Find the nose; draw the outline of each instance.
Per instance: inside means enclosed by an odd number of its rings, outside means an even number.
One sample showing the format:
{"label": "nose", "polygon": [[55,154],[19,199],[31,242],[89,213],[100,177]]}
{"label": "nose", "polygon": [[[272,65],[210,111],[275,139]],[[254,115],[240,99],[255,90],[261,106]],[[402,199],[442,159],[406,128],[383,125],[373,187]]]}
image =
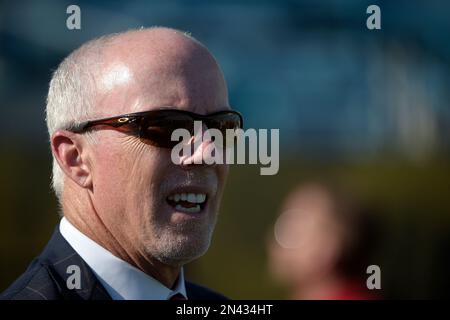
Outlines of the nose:
{"label": "nose", "polygon": [[[212,166],[216,165],[211,158],[211,148],[214,148],[214,144],[208,136],[207,132],[207,128],[205,124],[202,124],[202,129],[193,136],[191,138],[189,142],[191,154],[189,155],[183,155],[180,160],[180,164],[182,168],[188,169],[194,166]],[[217,148],[215,152],[218,152]]]}

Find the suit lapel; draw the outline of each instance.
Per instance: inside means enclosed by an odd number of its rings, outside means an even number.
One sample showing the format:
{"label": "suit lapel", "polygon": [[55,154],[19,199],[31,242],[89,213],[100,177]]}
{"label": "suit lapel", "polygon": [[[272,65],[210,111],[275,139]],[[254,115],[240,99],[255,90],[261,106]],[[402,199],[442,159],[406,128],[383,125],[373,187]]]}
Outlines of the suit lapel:
{"label": "suit lapel", "polygon": [[[64,238],[59,231],[59,225],[40,257],[41,262],[45,265],[54,282],[64,299],[95,300],[111,300],[111,298],[89,267],[85,262],[75,251]],[[80,288],[69,289],[67,283],[69,278],[73,273],[71,269],[73,265],[80,273]]]}

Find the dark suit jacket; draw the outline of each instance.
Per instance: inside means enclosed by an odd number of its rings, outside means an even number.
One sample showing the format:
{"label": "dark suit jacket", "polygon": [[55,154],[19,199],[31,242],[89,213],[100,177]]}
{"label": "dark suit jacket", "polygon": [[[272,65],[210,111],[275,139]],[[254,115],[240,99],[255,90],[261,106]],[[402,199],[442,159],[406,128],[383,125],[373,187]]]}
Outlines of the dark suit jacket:
{"label": "dark suit jacket", "polygon": [[[90,268],[62,236],[59,231],[59,227],[57,227],[51,239],[40,256],[34,259],[26,271],[5,291],[0,296],[0,300],[50,300],[61,299],[68,300],[72,299],[79,300],[111,300],[110,296],[96,277]],[[226,299],[225,297],[206,288],[196,285],[192,283],[186,282],[186,291],[189,299],[218,300]],[[80,267],[81,275],[81,289],[68,289],[66,283],[71,274],[67,272],[67,267],[71,265],[76,265]]]}

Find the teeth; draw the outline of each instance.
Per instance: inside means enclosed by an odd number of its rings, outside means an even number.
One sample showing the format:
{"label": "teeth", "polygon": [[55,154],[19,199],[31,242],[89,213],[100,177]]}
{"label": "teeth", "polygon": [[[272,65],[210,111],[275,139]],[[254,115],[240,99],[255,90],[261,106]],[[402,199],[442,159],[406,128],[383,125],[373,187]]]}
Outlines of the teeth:
{"label": "teeth", "polygon": [[192,203],[196,203],[196,195],[192,193],[189,193],[187,196],[187,201]]}
{"label": "teeth", "polygon": [[196,193],[177,193],[175,194],[169,195],[167,199],[175,202],[184,201],[185,201],[196,204],[201,204],[205,202],[206,200],[206,194],[202,193],[194,194]]}
{"label": "teeth", "polygon": [[203,203],[206,199],[206,195],[204,194],[197,194],[196,197],[196,202],[199,203]]}

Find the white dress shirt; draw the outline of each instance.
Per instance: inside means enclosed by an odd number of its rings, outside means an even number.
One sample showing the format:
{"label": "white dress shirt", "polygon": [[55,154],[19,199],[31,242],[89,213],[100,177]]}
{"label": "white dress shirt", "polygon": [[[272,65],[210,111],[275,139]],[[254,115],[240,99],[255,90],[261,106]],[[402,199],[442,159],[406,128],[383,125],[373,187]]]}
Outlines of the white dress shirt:
{"label": "white dress shirt", "polygon": [[113,300],[167,300],[178,293],[187,298],[183,270],[182,268],[176,284],[173,290],[168,288],[152,277],[119,258],[114,255],[75,228],[67,219],[63,217],[59,227],[61,234],[92,270]]}

